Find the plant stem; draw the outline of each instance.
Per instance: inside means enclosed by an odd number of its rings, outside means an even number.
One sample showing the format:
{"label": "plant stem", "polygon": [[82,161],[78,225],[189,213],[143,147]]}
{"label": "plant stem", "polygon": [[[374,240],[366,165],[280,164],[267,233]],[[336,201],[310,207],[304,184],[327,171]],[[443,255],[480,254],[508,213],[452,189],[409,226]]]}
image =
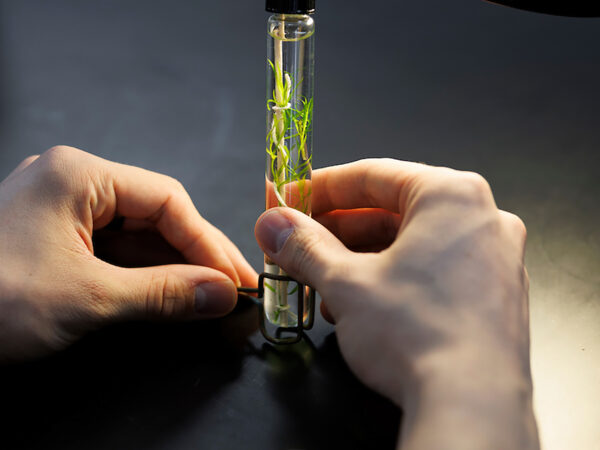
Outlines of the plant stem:
{"label": "plant stem", "polygon": [[[274,51],[276,72],[280,74],[282,79],[282,83],[276,83],[275,94],[277,104],[283,105],[285,93],[283,90],[285,89],[283,65],[283,41],[285,38],[285,16],[282,16],[281,23],[277,33],[279,38],[275,40],[275,46]],[[282,165],[286,164],[283,154],[285,150],[285,110],[278,108],[275,112],[276,131],[277,141],[277,169],[282,171]],[[279,308],[288,306],[287,297],[287,282],[275,281],[276,289],[277,304]],[[274,185],[275,192],[284,195],[278,195],[279,201],[285,206],[287,206],[285,202],[285,183],[282,187],[284,192],[279,192],[280,186]],[[280,325],[284,327],[288,326],[288,312],[283,310],[283,314],[279,314],[280,320]],[[284,272],[280,269],[280,275]],[[284,172],[287,167],[283,167]]]}
{"label": "plant stem", "polygon": [[[285,123],[284,118],[285,110],[277,109],[275,112],[275,118],[277,142],[277,169],[280,170],[283,162],[283,147],[285,144]],[[285,23],[284,25],[285,16],[282,16],[281,24],[277,33],[279,38],[275,40],[275,47],[274,51],[275,55],[275,66],[277,71],[281,76],[283,82],[283,40],[285,37]],[[276,101],[278,105],[282,105],[284,100],[285,93],[283,91],[285,85],[283,84],[276,84],[275,93]],[[275,188],[278,192],[279,190],[277,186]]]}

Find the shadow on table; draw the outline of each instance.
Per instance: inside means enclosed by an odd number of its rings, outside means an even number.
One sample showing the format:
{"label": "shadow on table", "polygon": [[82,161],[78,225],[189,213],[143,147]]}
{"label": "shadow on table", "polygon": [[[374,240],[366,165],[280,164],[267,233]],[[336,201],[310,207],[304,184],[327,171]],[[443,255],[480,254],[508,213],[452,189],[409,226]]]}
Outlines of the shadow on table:
{"label": "shadow on table", "polygon": [[288,414],[282,422],[286,425],[275,430],[278,435],[274,440],[280,444],[280,448],[331,449],[339,448],[350,449],[395,449],[401,415],[400,410],[388,400],[369,390],[356,379],[346,365],[340,353],[335,334],[331,332],[320,347],[316,349],[308,337],[293,346],[275,346],[265,343],[258,354],[267,361],[271,369],[271,375],[268,383],[272,396],[283,406],[279,410]]}
{"label": "shadow on table", "polygon": [[[219,321],[179,324],[153,324],[131,323],[114,326],[90,335],[64,352],[36,362],[0,368],[0,395],[2,408],[0,413],[1,447],[9,449],[62,448],[148,448],[157,446],[190,417],[206,408],[211,398],[238,378],[244,353],[242,343],[253,330],[250,324],[257,324],[256,309],[250,305],[240,305],[236,314]],[[237,333],[223,333],[223,328],[235,328]]]}
{"label": "shadow on table", "polygon": [[[350,373],[340,354],[334,333],[328,335],[317,350],[308,339],[293,346],[279,348],[266,343],[257,349],[251,342],[261,342],[260,336],[256,336],[257,309],[249,304],[240,304],[236,313],[220,321],[184,324],[121,324],[93,334],[64,352],[41,361],[2,368],[0,374],[2,448],[17,449],[192,448],[193,441],[172,441],[196,422],[196,418],[213,413],[211,400],[240,379],[244,358],[253,359],[266,368],[264,393],[277,404],[278,426],[269,431],[269,448],[346,449],[394,448],[401,413],[395,406],[366,388]],[[266,448],[254,446],[251,439],[245,449]],[[246,427],[260,419],[251,417]]]}

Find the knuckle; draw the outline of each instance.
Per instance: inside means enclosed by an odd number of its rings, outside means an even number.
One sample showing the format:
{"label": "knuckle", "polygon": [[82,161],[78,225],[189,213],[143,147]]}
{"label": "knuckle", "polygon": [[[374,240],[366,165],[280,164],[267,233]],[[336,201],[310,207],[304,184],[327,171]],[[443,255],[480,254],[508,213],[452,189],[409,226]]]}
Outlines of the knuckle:
{"label": "knuckle", "polygon": [[[305,276],[313,273],[316,262],[316,248],[319,243],[318,237],[310,233],[299,233],[294,236],[294,244],[291,248],[291,251],[287,252],[287,261],[288,271],[300,275]],[[284,252],[287,245],[287,243],[284,248]]]}
{"label": "knuckle", "polygon": [[188,193],[183,184],[177,179],[168,175],[164,175],[165,179],[165,184],[167,188],[169,193],[169,197],[177,202],[185,202],[190,198]]}
{"label": "knuckle", "polygon": [[366,158],[349,164],[358,168],[359,168],[358,173],[362,174],[362,177],[366,177],[372,174],[381,172],[382,168],[393,167],[398,161],[391,158]]}
{"label": "knuckle", "polygon": [[397,162],[395,159],[387,157],[382,157],[384,158],[368,158],[364,160],[366,164],[367,164],[369,168],[376,168],[384,166],[389,166],[393,165]]}
{"label": "knuckle", "polygon": [[372,169],[376,167],[381,163],[382,159],[374,158],[366,158],[365,159],[361,159],[361,160],[356,162],[357,166],[361,166],[368,170],[368,169]]}
{"label": "knuckle", "polygon": [[515,229],[519,236],[523,238],[523,240],[525,240],[527,236],[527,229],[525,224],[522,219],[518,216],[514,214],[510,214],[511,219],[513,228]]}
{"label": "knuckle", "polygon": [[429,199],[443,200],[455,203],[477,206],[488,206],[493,204],[493,196],[489,184],[484,177],[477,173],[459,171],[447,168],[436,169],[435,176],[424,178],[419,180],[422,184],[422,197]]}
{"label": "knuckle", "polygon": [[46,159],[53,161],[63,161],[72,159],[83,152],[73,147],[66,146],[62,145],[58,145],[52,147],[46,151],[43,155]]}
{"label": "knuckle", "polygon": [[517,215],[511,214],[511,228],[512,232],[516,237],[519,247],[522,264],[524,264],[525,253],[526,249],[527,239],[527,231],[526,227],[524,223]]}
{"label": "knuckle", "polygon": [[166,181],[172,190],[177,193],[187,193],[187,192],[183,184],[177,179],[168,175],[164,175]]}
{"label": "knuckle", "polygon": [[491,197],[491,189],[489,184],[483,176],[474,172],[462,172],[459,176],[459,181],[465,193],[465,195],[473,199],[480,200],[486,200]]}
{"label": "knuckle", "polygon": [[426,178],[420,173],[411,172],[403,176],[399,175],[395,181],[394,187],[397,191],[399,196],[397,200],[397,204],[402,205],[409,203],[415,200],[415,194],[418,193],[422,197],[429,197],[431,193],[435,194],[435,190],[432,189],[432,184],[425,182]]}
{"label": "knuckle", "polygon": [[174,178],[172,178],[173,182],[172,180],[174,190],[179,192],[186,193],[187,193],[187,191],[182,183],[178,180]]}
{"label": "knuckle", "polygon": [[503,223],[511,235],[512,236],[516,236],[524,244],[527,238],[527,229],[522,219],[518,216],[512,213],[505,211],[500,210],[500,219]]}
{"label": "knuckle", "polygon": [[411,197],[405,202],[410,205],[411,211],[446,211],[446,217],[452,217],[463,220],[469,217],[472,224],[482,221],[488,223],[496,222],[500,226],[500,221],[496,219],[498,210],[490,186],[482,175],[472,172],[465,172],[443,167],[435,167],[420,176],[415,177],[412,181]]}
{"label": "knuckle", "polygon": [[70,188],[74,179],[74,175],[81,172],[78,170],[74,170],[75,161],[77,153],[82,153],[81,151],[70,147],[62,146],[56,146],[46,151],[40,158],[40,175],[37,180],[52,191],[58,190],[59,192]]}
{"label": "knuckle", "polygon": [[158,316],[169,317],[174,315],[180,311],[184,305],[185,293],[183,288],[174,275],[168,272],[153,275],[149,284],[146,299],[146,312],[148,316]]}
{"label": "knuckle", "polygon": [[407,187],[406,191],[417,193],[416,197],[421,201],[433,201],[441,199],[447,196],[451,191],[457,185],[455,171],[451,169],[443,167],[438,167],[424,176],[419,173],[411,173],[403,181],[399,179],[398,183],[402,183]]}
{"label": "knuckle", "polygon": [[362,173],[367,174],[375,172],[376,173],[380,173],[381,171],[391,167],[396,167],[399,161],[395,159],[386,157],[387,158],[368,158],[360,160],[357,164],[362,169]]}

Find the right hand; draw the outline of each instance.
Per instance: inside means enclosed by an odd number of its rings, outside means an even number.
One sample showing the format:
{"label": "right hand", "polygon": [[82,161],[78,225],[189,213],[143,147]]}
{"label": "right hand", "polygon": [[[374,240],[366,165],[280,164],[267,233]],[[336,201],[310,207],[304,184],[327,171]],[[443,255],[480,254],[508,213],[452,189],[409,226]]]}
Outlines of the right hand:
{"label": "right hand", "polygon": [[[481,432],[504,433],[501,420],[515,421],[522,417],[514,411],[525,414],[525,434],[536,442],[535,424],[531,410],[531,381],[529,361],[528,282],[523,260],[526,231],[520,218],[497,208],[487,182],[477,174],[394,160],[366,160],[315,171],[313,175],[313,211],[316,221],[290,208],[272,208],[259,217],[255,231],[257,239],[266,254],[291,276],[314,287],[322,296],[326,315],[334,321],[341,351],[354,373],[367,385],[401,405],[405,410],[406,438],[429,448],[438,441],[430,441],[432,434],[411,434],[423,413],[433,418],[447,411],[439,404],[452,405],[451,412],[463,418],[473,413],[475,422],[491,414],[494,420],[474,427]],[[456,432],[474,424],[468,420],[463,424],[447,424]],[[455,404],[466,401],[468,406],[464,412]],[[434,426],[443,429],[439,421]]]}

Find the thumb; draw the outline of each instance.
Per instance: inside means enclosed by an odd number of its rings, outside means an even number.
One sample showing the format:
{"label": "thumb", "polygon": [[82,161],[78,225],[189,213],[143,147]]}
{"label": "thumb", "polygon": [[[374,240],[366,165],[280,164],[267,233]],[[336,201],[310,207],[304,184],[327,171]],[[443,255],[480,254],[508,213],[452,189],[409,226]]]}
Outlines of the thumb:
{"label": "thumb", "polygon": [[260,216],[255,227],[255,235],[259,244],[267,256],[292,277],[302,283],[310,285],[322,293],[327,289],[326,282],[334,277],[336,272],[352,257],[352,253],[331,233],[319,223],[302,213],[290,208],[271,208]]}
{"label": "thumb", "polygon": [[196,319],[220,317],[230,312],[235,306],[237,299],[237,288],[227,275],[212,268],[189,265],[168,265],[143,268],[123,269],[111,265],[110,274],[111,280],[108,304],[109,316],[114,319],[160,318],[177,319]]}

